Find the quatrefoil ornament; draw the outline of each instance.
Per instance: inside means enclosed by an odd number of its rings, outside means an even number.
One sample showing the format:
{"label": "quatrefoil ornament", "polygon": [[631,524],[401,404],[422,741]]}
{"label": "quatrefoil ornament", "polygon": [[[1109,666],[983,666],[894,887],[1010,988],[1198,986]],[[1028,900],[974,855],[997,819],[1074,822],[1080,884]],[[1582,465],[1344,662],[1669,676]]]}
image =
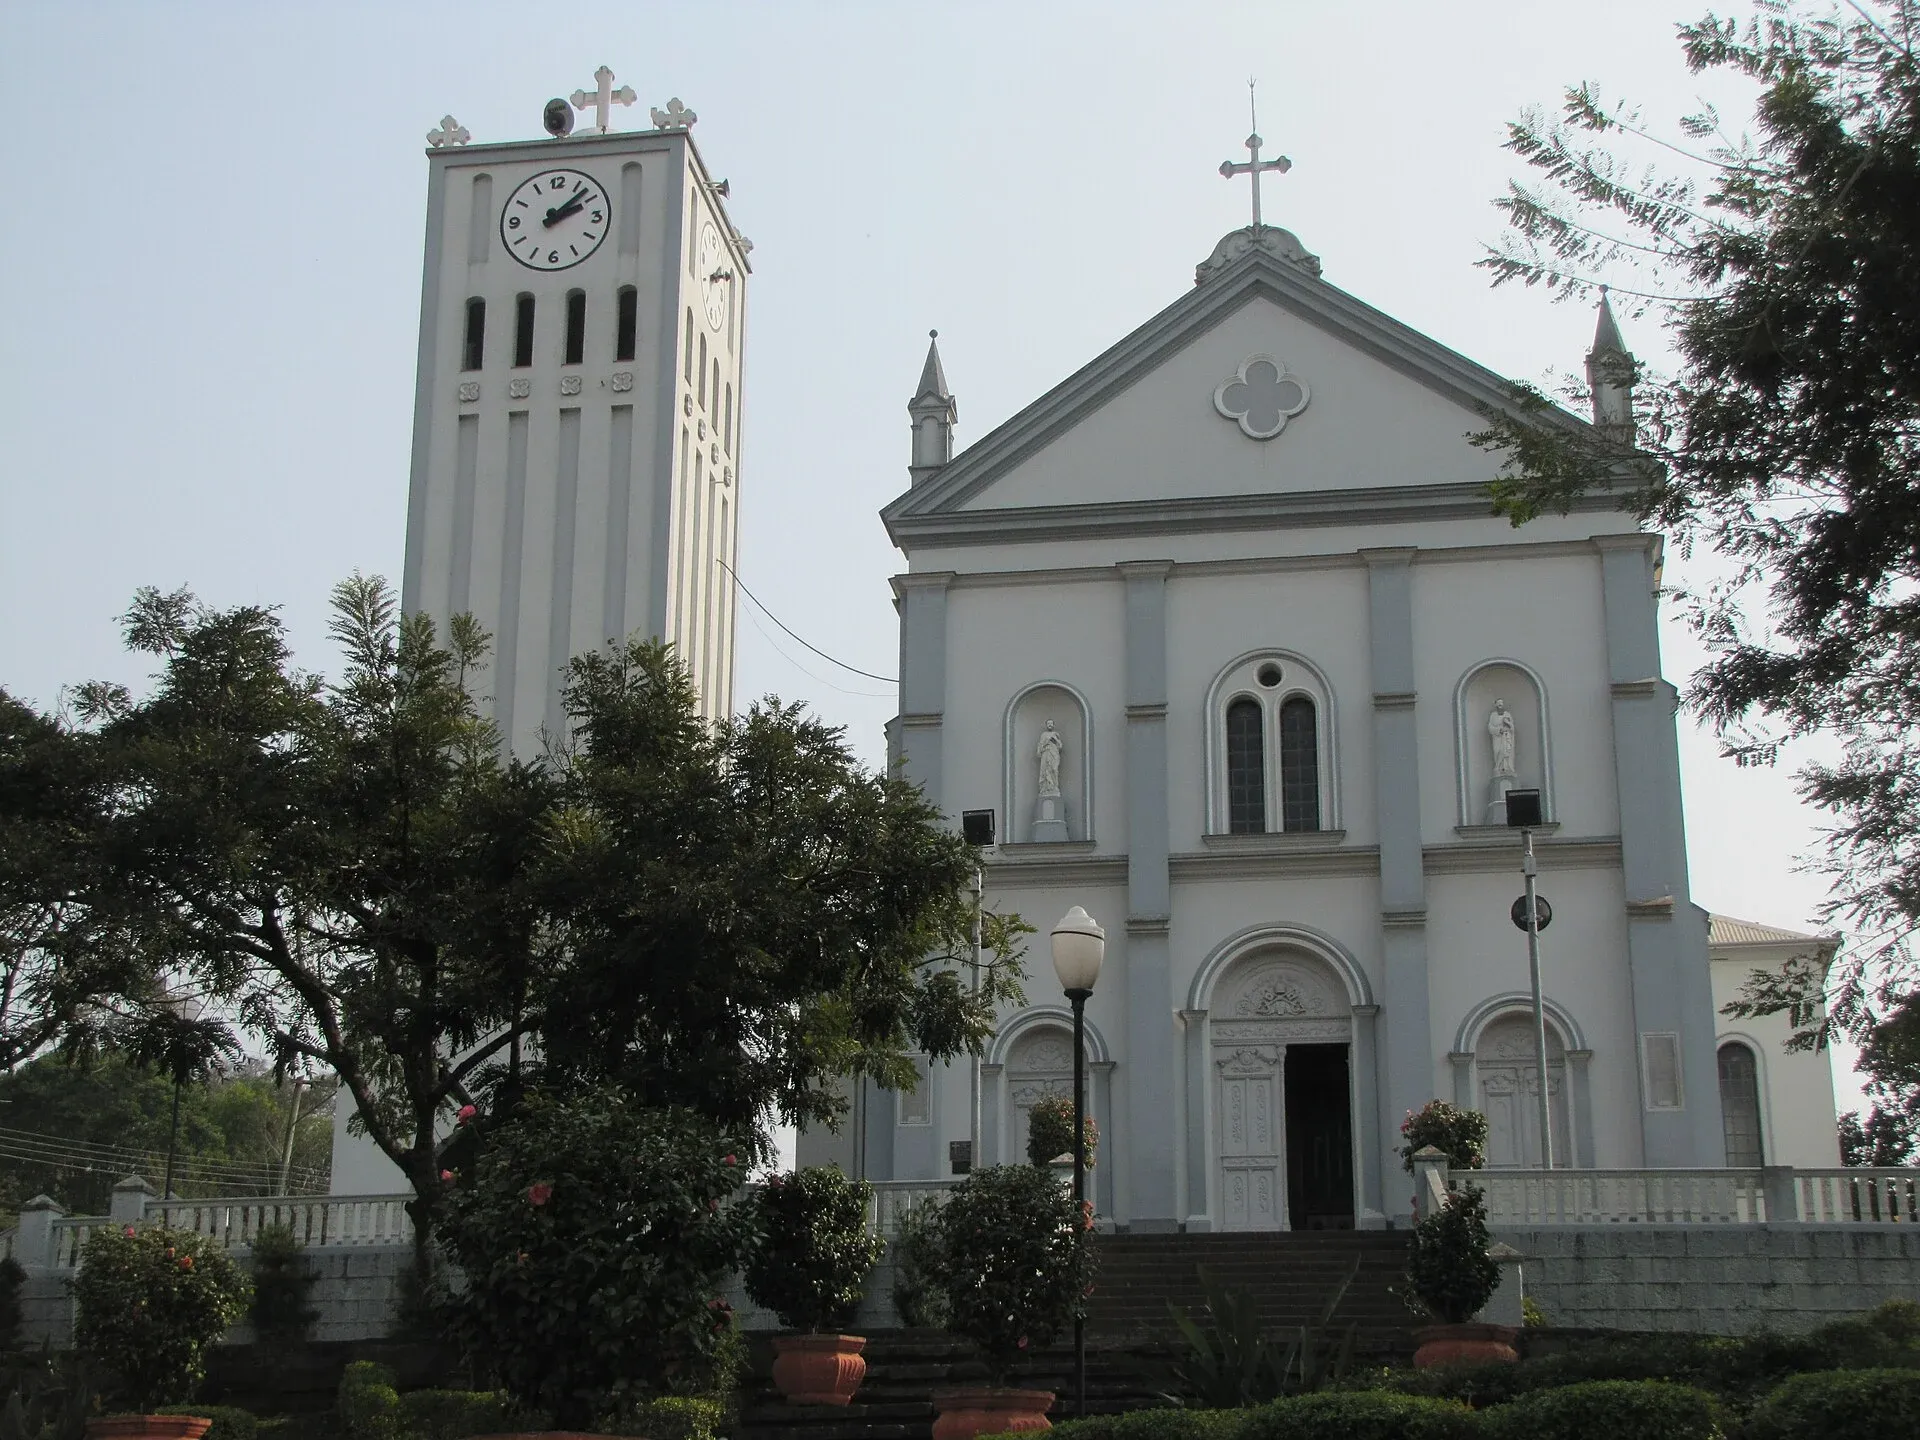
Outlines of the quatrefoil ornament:
{"label": "quatrefoil ornament", "polygon": [[1290,419],[1300,414],[1310,402],[1310,389],[1302,379],[1290,373],[1285,364],[1267,355],[1254,355],[1241,363],[1234,376],[1217,387],[1212,398],[1218,414],[1237,423],[1244,434],[1256,440],[1269,440],[1281,434]]}

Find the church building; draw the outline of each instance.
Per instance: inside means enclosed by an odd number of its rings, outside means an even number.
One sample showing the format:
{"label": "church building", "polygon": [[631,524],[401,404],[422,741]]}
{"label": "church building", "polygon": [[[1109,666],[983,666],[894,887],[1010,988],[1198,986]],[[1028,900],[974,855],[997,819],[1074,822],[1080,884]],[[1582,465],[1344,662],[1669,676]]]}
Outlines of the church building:
{"label": "church building", "polygon": [[[1728,1163],[1721,1015],[1745,971],[1710,965],[1708,917],[1690,896],[1676,735],[1677,691],[1662,674],[1656,628],[1663,544],[1601,495],[1516,529],[1491,513],[1486,487],[1498,462],[1464,438],[1513,401],[1509,382],[1336,288],[1294,234],[1259,222],[1221,239],[1186,294],[970,447],[953,453],[957,408],[934,340],[913,401],[911,485],[882,515],[907,564],[894,582],[900,629],[899,713],[890,729],[891,760],[950,814],[996,812],[983,903],[1032,923],[1026,1008],[1005,1015],[983,1064],[926,1065],[913,1093],[866,1088],[844,1133],[801,1136],[801,1163],[833,1160],[876,1181],[935,1181],[977,1164],[1024,1162],[1026,1113],[1040,1096],[1069,1093],[1073,1031],[1048,962],[1047,931],[1076,904],[1105,926],[1105,965],[1086,1009],[1089,1104],[1102,1133],[1092,1191],[1101,1215],[1132,1231],[1371,1227],[1405,1220],[1412,1190],[1397,1153],[1402,1117],[1437,1097],[1489,1115],[1491,1165],[1538,1167],[1542,1144],[1518,834],[1506,824],[1509,791],[1539,791],[1538,885],[1554,917],[1542,940],[1553,1163],[1581,1168],[1710,1167]],[[1836,1163],[1826,1057],[1789,1056],[1748,1036],[1733,1060],[1740,1163]],[[1590,364],[1595,424],[1631,436],[1633,362],[1603,301]],[[1821,942],[1772,930],[1767,961]]]}

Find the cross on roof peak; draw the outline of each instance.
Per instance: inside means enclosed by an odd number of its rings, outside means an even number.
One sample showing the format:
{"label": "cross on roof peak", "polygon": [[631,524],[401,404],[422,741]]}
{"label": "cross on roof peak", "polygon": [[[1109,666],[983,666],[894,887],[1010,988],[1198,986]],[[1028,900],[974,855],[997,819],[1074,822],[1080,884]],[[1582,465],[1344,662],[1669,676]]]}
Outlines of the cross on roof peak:
{"label": "cross on roof peak", "polygon": [[1254,97],[1255,80],[1249,79],[1250,133],[1245,143],[1250,153],[1250,160],[1246,162],[1224,161],[1219,168],[1219,174],[1230,179],[1242,173],[1250,176],[1252,188],[1252,227],[1256,232],[1263,226],[1260,193],[1260,179],[1262,171],[1273,171],[1283,174],[1291,169],[1292,161],[1284,155],[1264,161],[1259,157],[1263,141],[1258,131]]}
{"label": "cross on roof peak", "polygon": [[595,129],[601,134],[608,133],[611,106],[616,103],[625,106],[635,104],[636,94],[630,85],[613,89],[614,72],[604,64],[595,71],[596,91],[575,90],[569,98],[576,110],[584,111],[591,107],[596,111]]}

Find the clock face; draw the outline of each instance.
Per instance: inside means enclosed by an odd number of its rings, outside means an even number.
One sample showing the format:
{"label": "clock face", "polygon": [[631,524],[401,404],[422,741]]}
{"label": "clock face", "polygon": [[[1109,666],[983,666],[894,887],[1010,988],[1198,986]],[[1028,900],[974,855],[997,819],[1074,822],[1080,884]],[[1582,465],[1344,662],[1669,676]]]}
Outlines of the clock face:
{"label": "clock face", "polygon": [[610,211],[603,188],[592,178],[575,170],[546,170],[525,180],[511,192],[501,212],[500,233],[508,252],[521,264],[540,271],[564,270],[590,257],[606,236]]}
{"label": "clock face", "polygon": [[697,253],[697,272],[700,278],[704,312],[711,328],[720,329],[726,314],[728,297],[726,288],[732,279],[731,269],[725,263],[726,255],[716,228],[709,221],[702,230]]}

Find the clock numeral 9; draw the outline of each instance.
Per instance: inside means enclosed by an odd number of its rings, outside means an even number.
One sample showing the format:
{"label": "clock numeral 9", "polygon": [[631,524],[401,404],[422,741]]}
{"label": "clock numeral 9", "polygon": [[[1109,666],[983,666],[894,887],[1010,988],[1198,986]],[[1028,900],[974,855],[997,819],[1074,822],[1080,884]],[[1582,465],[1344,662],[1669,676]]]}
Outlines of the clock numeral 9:
{"label": "clock numeral 9", "polygon": [[508,222],[509,228],[517,230],[521,224],[521,219],[517,216],[510,216]]}

